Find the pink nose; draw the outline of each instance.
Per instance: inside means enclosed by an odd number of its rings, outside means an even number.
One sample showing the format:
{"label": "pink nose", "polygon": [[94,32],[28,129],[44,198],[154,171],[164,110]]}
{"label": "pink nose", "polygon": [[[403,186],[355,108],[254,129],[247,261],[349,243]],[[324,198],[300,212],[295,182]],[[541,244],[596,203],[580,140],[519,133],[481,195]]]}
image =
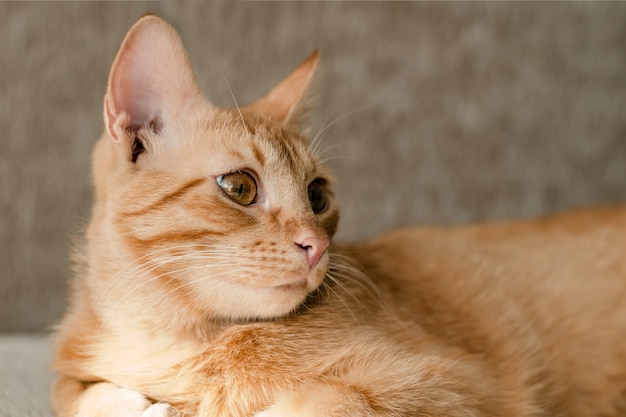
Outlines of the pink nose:
{"label": "pink nose", "polygon": [[325,238],[319,238],[311,236],[303,239],[301,243],[297,243],[302,249],[306,250],[307,261],[310,269],[314,268],[326,250],[329,245],[329,240]]}

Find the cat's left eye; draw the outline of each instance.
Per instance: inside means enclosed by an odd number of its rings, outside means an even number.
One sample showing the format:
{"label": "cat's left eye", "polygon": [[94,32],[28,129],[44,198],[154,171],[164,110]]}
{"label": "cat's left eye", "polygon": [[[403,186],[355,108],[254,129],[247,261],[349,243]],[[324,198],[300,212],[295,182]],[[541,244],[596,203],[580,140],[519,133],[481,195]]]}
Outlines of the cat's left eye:
{"label": "cat's left eye", "polygon": [[235,172],[228,174],[222,175],[217,178],[217,182],[219,186],[229,198],[239,204],[246,206],[251,204],[255,201],[257,194],[257,189],[255,180],[251,175],[245,172]]}

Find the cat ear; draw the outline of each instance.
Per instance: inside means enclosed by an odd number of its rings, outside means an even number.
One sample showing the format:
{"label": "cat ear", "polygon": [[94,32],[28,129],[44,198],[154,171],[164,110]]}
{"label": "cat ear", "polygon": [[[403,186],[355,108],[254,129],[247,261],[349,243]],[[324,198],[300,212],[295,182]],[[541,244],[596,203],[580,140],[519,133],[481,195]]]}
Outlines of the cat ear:
{"label": "cat ear", "polygon": [[154,15],[146,15],[140,19],[131,27],[122,44],[110,72],[105,102],[105,125],[110,136],[117,142],[127,137],[133,140],[140,129],[149,128],[155,131],[159,131],[178,116],[191,103],[201,95],[193,74],[185,49],[178,34],[168,23]]}
{"label": "cat ear", "polygon": [[261,99],[245,107],[243,110],[260,113],[270,117],[275,120],[288,124],[300,125],[305,117],[309,109],[310,102],[312,98],[312,87],[319,57],[319,53],[316,49],[312,54],[265,96]]}

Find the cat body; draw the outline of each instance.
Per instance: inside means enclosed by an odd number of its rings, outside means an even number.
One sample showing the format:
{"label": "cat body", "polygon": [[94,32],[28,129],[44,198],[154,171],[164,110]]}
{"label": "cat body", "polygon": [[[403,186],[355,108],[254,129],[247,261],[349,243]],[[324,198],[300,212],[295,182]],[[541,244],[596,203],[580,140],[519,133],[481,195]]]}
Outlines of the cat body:
{"label": "cat body", "polygon": [[55,366],[59,376],[52,398],[58,416],[155,416],[176,415],[205,417],[406,416],[621,416],[626,412],[626,208],[584,210],[543,219],[465,227],[400,230],[361,244],[341,246],[331,243],[340,215],[331,189],[333,180],[308,141],[301,125],[318,56],[314,54],[261,100],[241,109],[218,109],[206,102],[199,92],[179,38],[168,24],[153,16],[145,16],[130,30],[114,63],[105,100],[105,133],[94,149],[95,204],[84,247],[80,248],[70,307],[57,332]]}

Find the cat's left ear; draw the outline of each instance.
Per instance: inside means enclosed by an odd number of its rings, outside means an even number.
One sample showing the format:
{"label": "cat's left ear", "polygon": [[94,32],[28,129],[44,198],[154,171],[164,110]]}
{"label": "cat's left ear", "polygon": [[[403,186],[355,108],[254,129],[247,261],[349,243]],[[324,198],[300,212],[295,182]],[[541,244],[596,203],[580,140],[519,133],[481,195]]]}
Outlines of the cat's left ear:
{"label": "cat's left ear", "polygon": [[313,87],[317,65],[319,58],[319,52],[316,50],[290,74],[261,99],[245,107],[241,110],[260,113],[282,123],[300,127],[307,122],[306,117],[310,109],[313,99]]}

